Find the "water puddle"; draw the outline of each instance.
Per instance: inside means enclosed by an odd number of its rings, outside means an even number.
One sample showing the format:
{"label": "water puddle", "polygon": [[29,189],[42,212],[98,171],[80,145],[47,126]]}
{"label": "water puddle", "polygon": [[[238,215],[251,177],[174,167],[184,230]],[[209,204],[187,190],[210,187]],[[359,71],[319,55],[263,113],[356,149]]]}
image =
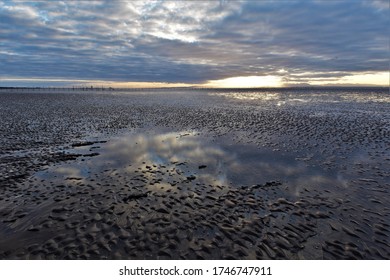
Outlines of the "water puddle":
{"label": "water puddle", "polygon": [[338,185],[342,186],[346,185],[346,180],[343,175],[334,170],[326,171],[319,167],[310,165],[301,157],[295,154],[285,154],[271,149],[261,148],[249,145],[240,145],[227,142],[217,144],[214,140],[203,137],[197,131],[181,131],[183,132],[149,133],[136,133],[118,136],[107,141],[99,142],[89,141],[74,144],[72,148],[66,151],[66,154],[76,155],[78,159],[57,164],[35,174],[36,179],[59,183],[73,180],[82,183],[86,183],[91,179],[109,175],[114,182],[117,177],[140,172],[145,174],[152,170],[158,171],[159,175],[167,179],[172,176],[172,172],[184,178],[196,179],[197,183],[223,186],[246,187],[273,181],[283,182],[296,190],[303,187],[307,188],[312,185],[321,186]]}

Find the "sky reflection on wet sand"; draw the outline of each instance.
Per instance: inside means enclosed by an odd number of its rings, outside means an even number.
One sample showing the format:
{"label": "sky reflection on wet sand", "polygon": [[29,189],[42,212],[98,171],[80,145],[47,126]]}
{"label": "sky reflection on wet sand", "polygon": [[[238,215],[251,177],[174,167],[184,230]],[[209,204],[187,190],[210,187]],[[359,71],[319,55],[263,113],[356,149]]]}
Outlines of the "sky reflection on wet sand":
{"label": "sky reflection on wet sand", "polygon": [[[310,166],[294,154],[283,154],[275,152],[269,149],[246,145],[216,143],[202,137],[195,131],[184,131],[180,132],[156,133],[136,133],[118,136],[103,144],[72,148],[67,153],[84,154],[88,155],[92,151],[99,153],[95,156],[55,165],[44,171],[39,172],[35,175],[43,179],[88,181],[91,174],[99,174],[110,168],[115,175],[137,171],[148,166],[162,166],[173,168],[179,173],[188,176],[194,175],[200,183],[238,187],[262,184],[268,181],[276,181],[281,180],[292,188],[299,188],[303,185],[307,187],[312,186],[329,186],[330,182],[337,185],[345,185],[345,181],[342,175],[324,170],[317,166]],[[116,180],[114,175],[111,180]]]}

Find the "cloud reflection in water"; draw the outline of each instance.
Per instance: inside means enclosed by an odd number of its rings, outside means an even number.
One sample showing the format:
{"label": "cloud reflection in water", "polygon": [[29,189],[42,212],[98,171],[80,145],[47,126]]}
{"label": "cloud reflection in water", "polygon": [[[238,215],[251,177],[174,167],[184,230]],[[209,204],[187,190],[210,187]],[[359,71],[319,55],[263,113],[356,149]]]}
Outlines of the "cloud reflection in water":
{"label": "cloud reflection in water", "polygon": [[[99,178],[108,177],[116,184],[120,183],[120,177],[124,177],[142,173],[150,182],[155,173],[144,172],[148,166],[156,171],[163,177],[158,186],[168,186],[169,176],[175,175],[175,180],[179,183],[189,176],[196,176],[196,183],[217,186],[224,186],[231,185],[237,187],[254,185],[276,180],[282,181],[284,186],[288,186],[290,193],[297,195],[304,188],[338,185],[345,185],[344,178],[338,174],[333,174],[318,167],[309,166],[304,162],[296,159],[296,155],[287,154],[253,146],[223,143],[218,144],[200,136],[197,132],[185,132],[153,133],[136,133],[119,136],[98,147],[93,147],[95,152],[100,152],[98,156],[86,158],[82,161],[78,160],[64,163],[50,168],[39,176],[47,178],[68,179],[74,179],[84,183],[94,174]],[[78,153],[90,149],[90,146],[73,149]],[[205,168],[198,168],[205,165]]]}

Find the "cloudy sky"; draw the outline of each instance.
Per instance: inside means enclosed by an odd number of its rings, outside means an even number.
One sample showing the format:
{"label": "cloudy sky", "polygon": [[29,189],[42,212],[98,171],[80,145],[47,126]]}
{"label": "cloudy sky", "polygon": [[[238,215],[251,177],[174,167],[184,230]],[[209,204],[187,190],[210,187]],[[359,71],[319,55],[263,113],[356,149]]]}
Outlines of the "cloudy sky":
{"label": "cloudy sky", "polygon": [[224,87],[249,86],[333,85],[389,85],[389,0],[319,0],[179,1],[55,1],[6,1],[0,1],[0,86],[34,85],[38,86],[94,84],[99,85],[130,86],[193,85]]}

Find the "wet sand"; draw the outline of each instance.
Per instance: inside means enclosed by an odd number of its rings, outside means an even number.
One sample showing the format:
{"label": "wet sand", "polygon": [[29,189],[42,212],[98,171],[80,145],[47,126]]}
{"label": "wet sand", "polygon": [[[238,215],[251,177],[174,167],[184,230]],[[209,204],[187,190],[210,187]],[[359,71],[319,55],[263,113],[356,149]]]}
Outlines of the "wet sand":
{"label": "wet sand", "polygon": [[322,89],[280,89],[256,91],[199,90],[160,90],[117,92],[0,92],[0,116],[1,122],[0,159],[0,259],[390,259],[390,128],[389,93],[382,89]]}

